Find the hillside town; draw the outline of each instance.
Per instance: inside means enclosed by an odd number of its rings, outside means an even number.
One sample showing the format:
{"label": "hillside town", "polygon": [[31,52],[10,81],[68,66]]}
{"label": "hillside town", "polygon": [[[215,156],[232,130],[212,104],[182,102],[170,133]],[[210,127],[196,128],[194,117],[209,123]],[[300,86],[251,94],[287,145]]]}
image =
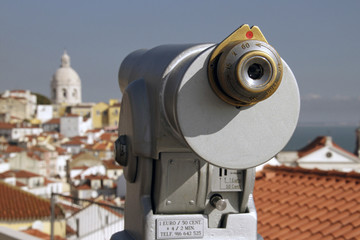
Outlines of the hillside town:
{"label": "hillside town", "polygon": [[[98,218],[95,214],[103,213],[103,220],[107,227],[114,223],[114,228],[108,231],[108,236],[122,228],[123,222],[123,209],[125,190],[122,167],[115,163],[113,154],[114,142],[117,138],[117,128],[120,111],[120,101],[116,99],[111,99],[106,103],[83,103],[81,95],[81,80],[75,70],[71,68],[69,56],[65,51],[61,58],[61,64],[52,77],[51,86],[51,101],[45,97],[27,90],[5,90],[0,97],[0,189],[1,194],[0,209],[0,226],[8,227],[26,234],[49,239],[50,235],[50,223],[51,217],[55,217],[54,230],[55,239],[76,239],[82,235],[93,235],[95,240],[98,233],[92,229],[90,233],[85,231],[87,218]],[[56,200],[55,216],[51,216],[50,208],[51,200]],[[10,213],[4,213],[3,209],[12,209]],[[102,222],[96,222],[97,227]],[[99,228],[100,229],[103,233],[105,228]]]}

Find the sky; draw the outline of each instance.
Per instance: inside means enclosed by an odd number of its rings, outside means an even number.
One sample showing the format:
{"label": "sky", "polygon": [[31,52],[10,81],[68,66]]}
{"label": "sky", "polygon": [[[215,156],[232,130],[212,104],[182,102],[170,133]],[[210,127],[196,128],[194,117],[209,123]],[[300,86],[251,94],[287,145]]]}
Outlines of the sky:
{"label": "sky", "polygon": [[155,47],[164,44],[199,43],[219,43],[242,24],[258,25],[268,41],[288,64],[296,76],[301,96],[300,124],[360,124],[360,47],[358,42],[360,38],[360,1],[242,1],[238,0],[224,1],[207,0],[203,1],[176,1],[172,0],[136,1],[125,0],[101,1],[84,0],[70,1],[24,1],[0,0],[0,92],[16,89],[27,89],[50,97],[50,82],[53,74],[60,65],[60,59],[65,49],[71,58],[71,64],[82,80],[82,93],[84,102],[106,102],[111,98],[122,98],[117,80],[118,69],[123,59],[130,53],[138,49]]}

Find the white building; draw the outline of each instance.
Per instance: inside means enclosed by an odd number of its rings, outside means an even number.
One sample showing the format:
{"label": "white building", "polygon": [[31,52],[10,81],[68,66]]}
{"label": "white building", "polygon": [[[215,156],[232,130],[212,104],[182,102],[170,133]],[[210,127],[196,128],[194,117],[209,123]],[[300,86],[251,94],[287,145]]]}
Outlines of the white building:
{"label": "white building", "polygon": [[37,105],[36,114],[36,118],[40,120],[43,124],[51,119],[52,119],[53,115],[53,106],[51,105]]}
{"label": "white building", "polygon": [[[106,202],[101,202],[98,204],[94,203],[77,212],[67,219],[67,225],[76,231],[76,236],[71,237],[67,239],[87,240],[110,239],[113,234],[124,229],[123,209],[115,206],[111,206]],[[96,219],[96,221],[90,221],[90,219]]]}
{"label": "white building", "polygon": [[43,176],[28,171],[22,170],[9,170],[0,174],[0,180],[14,186],[20,187],[21,189],[31,193],[35,195],[44,197],[48,198],[51,196],[51,192],[58,193],[63,193],[63,182],[55,180],[50,180]]}
{"label": "white building", "polygon": [[0,173],[7,171],[10,169],[10,165],[4,155],[0,154]]}
{"label": "white building", "polygon": [[56,164],[56,171],[60,178],[66,178],[67,170],[67,161],[71,158],[71,154],[67,153],[67,152],[65,149],[58,147],[57,146],[56,150],[58,154]]}
{"label": "white building", "polygon": [[303,168],[314,169],[316,168],[322,170],[334,170],[347,172],[354,171],[360,172],[360,158],[342,148],[333,142],[331,136],[319,136],[312,142],[303,148],[298,151],[289,151],[281,152],[276,156],[279,162],[287,166],[298,166]]}
{"label": "white building", "polygon": [[87,131],[91,129],[92,129],[92,122],[91,118],[82,117],[78,115],[70,114],[63,116],[60,119],[60,133],[67,137],[82,136],[84,136]]}
{"label": "white building", "polygon": [[70,59],[69,55],[65,51],[61,59],[61,65],[59,69],[57,69],[53,76],[51,83],[51,96],[53,103],[59,104],[64,103],[72,105],[74,104],[78,104],[82,102],[81,91],[81,81],[79,76],[75,70],[71,67],[70,63]]}
{"label": "white building", "polygon": [[31,119],[35,114],[36,107],[37,101],[37,97],[28,90],[7,90],[0,96],[0,113],[7,113],[9,118],[14,117],[20,119],[18,120]]}
{"label": "white building", "polygon": [[14,124],[4,123],[0,122],[0,136],[3,136],[7,141],[23,139],[25,136],[30,135],[36,135],[36,136],[40,135],[43,131],[43,129],[39,127],[35,127],[30,125],[20,124]]}
{"label": "white building", "polygon": [[43,133],[43,129],[39,127],[27,126],[22,125],[18,125],[12,129],[11,140],[18,140],[25,137],[27,135],[35,135],[37,136]]}

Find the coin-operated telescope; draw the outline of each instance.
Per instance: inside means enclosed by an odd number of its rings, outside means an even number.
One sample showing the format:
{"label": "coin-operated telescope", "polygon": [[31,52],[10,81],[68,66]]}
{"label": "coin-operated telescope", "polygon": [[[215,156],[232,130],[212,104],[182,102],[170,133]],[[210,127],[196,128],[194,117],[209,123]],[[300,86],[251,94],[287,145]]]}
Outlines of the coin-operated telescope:
{"label": "coin-operated telescope", "polygon": [[171,239],[257,239],[257,216],[252,197],[255,175],[254,167],[268,161],[284,147],[292,135],[297,123],[300,105],[298,87],[294,76],[288,65],[268,43],[258,27],[243,25],[219,44],[164,45],[148,50],[138,50],[127,56],[121,65],[119,72],[119,84],[123,95],[119,125],[119,137],[115,144],[116,152],[116,161],[123,166],[127,185],[125,213],[125,230],[114,234],[112,239],[134,239],[138,240]]}

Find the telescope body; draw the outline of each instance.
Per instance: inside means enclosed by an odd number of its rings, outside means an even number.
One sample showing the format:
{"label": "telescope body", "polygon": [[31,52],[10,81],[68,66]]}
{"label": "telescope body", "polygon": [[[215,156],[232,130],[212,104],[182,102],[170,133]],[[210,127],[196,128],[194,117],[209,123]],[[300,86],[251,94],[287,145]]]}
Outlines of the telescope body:
{"label": "telescope body", "polygon": [[[288,65],[266,41],[255,27],[251,29],[244,25],[219,44],[164,45],[148,50],[138,50],[127,56],[122,63],[119,72],[119,84],[123,95],[119,125],[119,138],[116,143],[116,160],[123,166],[127,185],[125,213],[125,230],[113,235],[113,239],[257,239],[257,221],[256,212],[252,197],[256,166],[265,163],[280,151],[287,143],[296,127],[300,106],[298,87],[294,76]],[[234,35],[243,33],[247,39],[230,41]],[[251,31],[255,39],[248,38]]]}

